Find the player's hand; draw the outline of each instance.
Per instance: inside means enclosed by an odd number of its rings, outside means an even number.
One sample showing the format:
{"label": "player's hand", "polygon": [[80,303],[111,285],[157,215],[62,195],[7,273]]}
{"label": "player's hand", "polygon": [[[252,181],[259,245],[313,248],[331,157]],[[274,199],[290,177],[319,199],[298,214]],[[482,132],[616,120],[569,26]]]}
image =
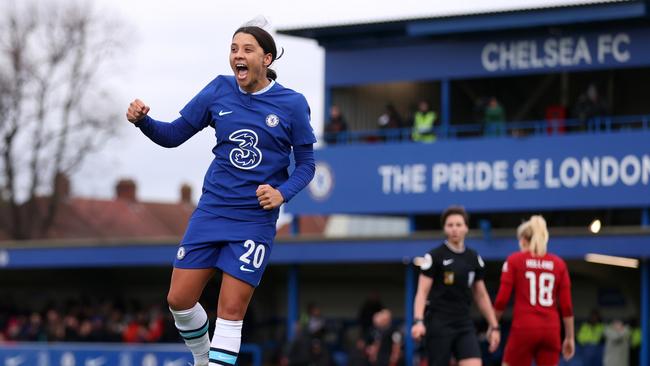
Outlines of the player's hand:
{"label": "player's hand", "polygon": [[500,343],[500,337],[501,335],[500,330],[496,329],[490,329],[492,330],[488,330],[488,334],[487,337],[489,345],[489,352],[492,353],[496,351],[497,350]]}
{"label": "player's hand", "polygon": [[413,325],[411,329],[411,333],[412,337],[414,340],[419,341],[426,333],[426,328],[424,324],[420,322],[418,322]]}
{"label": "player's hand", "polygon": [[263,184],[258,186],[256,193],[259,203],[262,208],[266,210],[271,210],[276,208],[280,206],[284,201],[282,194],[276,189],[267,184]]}
{"label": "player's hand", "polygon": [[567,361],[571,359],[574,356],[575,352],[575,342],[573,338],[565,338],[562,345],[562,352],[563,358]]}
{"label": "player's hand", "polygon": [[136,123],[146,116],[150,109],[149,107],[144,104],[141,100],[135,99],[129,106],[126,113],[127,120],[132,123]]}

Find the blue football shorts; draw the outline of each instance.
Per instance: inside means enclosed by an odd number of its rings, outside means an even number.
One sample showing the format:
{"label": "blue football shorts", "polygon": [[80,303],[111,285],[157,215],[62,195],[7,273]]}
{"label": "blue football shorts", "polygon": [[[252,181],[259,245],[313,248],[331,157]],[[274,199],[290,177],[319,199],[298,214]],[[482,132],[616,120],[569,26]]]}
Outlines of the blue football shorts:
{"label": "blue football shorts", "polygon": [[187,269],[212,268],[218,268],[234,277],[246,282],[254,287],[258,286],[269,259],[276,231],[274,223],[263,223],[240,221],[215,215],[200,209],[196,209],[190,220],[183,239],[178,248],[174,262],[173,267]]}

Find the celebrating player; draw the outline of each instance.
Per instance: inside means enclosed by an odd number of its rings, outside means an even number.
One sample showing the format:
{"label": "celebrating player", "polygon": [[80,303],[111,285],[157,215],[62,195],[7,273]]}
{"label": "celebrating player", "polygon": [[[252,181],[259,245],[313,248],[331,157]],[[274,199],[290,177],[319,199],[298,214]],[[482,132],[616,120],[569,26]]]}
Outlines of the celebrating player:
{"label": "celebrating player", "polygon": [[[236,30],[232,39],[229,60],[234,76],[217,76],[180,111],[181,117],[170,123],[156,121],[148,116],[149,107],[137,99],[130,104],[126,116],[150,139],[161,146],[176,147],[204,128],[211,126],[215,129],[216,145],[212,150],[215,156],[205,175],[202,195],[189,223],[176,255],[167,299],[178,330],[193,354],[195,366],[234,365],[240,348],[242,323],[251,297],[267,265],[275,234],[279,208],[283,202],[287,202],[310,182],[314,173],[313,144],[316,140],[310,125],[310,110],[304,96],[275,82],[277,74],[269,67],[277,57],[277,48],[271,35],[260,26],[245,26]],[[206,283],[215,275],[217,267],[223,272],[214,333],[211,343],[208,334],[207,314],[198,301]],[[293,149],[296,167],[292,174],[288,175],[289,157]]]}
{"label": "celebrating player", "polygon": [[[501,318],[514,288],[515,296],[512,326],[505,349],[503,364],[512,366],[531,365],[533,358],[538,366],[558,365],[560,351],[566,360],[573,357],[575,349],[574,336],[574,320],[572,307],[568,269],[562,259],[547,252],[548,233],[546,223],[542,216],[535,215],[518,227],[517,234],[521,251],[509,256],[503,266],[500,287],[495,304],[497,317]],[[560,345],[560,316],[558,308],[561,313],[565,333],[564,342]]]}
{"label": "celebrating player", "polygon": [[[419,340],[426,334],[426,346],[430,366],[448,366],[452,355],[458,362],[458,366],[481,366],[481,355],[474,325],[470,315],[472,297],[489,325],[488,334],[490,352],[494,352],[500,341],[500,331],[484,281],[485,266],[483,260],[474,250],[465,247],[464,239],[468,231],[468,216],[463,207],[451,206],[442,214],[441,221],[447,240],[442,244],[425,255],[421,267],[414,307],[414,323],[410,332],[415,340]],[[425,320],[425,308],[428,299],[429,309]]]}

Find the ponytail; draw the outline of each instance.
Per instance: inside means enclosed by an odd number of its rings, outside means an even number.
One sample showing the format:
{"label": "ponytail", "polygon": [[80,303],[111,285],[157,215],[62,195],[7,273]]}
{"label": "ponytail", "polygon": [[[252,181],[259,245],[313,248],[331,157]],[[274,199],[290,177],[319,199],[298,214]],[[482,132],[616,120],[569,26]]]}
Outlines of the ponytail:
{"label": "ponytail", "polygon": [[546,222],[541,215],[533,215],[530,219],[519,226],[517,230],[517,237],[520,239],[525,239],[529,244],[527,250],[534,254],[536,256],[544,256],[547,252],[547,246],[549,235]]}

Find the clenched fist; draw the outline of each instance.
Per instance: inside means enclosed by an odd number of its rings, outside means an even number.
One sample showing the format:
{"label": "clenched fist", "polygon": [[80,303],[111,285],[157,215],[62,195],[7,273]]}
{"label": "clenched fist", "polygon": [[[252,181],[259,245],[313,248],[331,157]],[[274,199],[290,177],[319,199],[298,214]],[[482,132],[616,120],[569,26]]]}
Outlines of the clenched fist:
{"label": "clenched fist", "polygon": [[150,109],[149,107],[144,104],[141,100],[137,99],[130,103],[129,107],[126,114],[127,120],[132,123],[136,123],[146,116]]}
{"label": "clenched fist", "polygon": [[263,184],[258,186],[256,193],[259,203],[265,210],[271,210],[276,208],[280,206],[284,201],[282,194],[276,189],[267,184]]}

